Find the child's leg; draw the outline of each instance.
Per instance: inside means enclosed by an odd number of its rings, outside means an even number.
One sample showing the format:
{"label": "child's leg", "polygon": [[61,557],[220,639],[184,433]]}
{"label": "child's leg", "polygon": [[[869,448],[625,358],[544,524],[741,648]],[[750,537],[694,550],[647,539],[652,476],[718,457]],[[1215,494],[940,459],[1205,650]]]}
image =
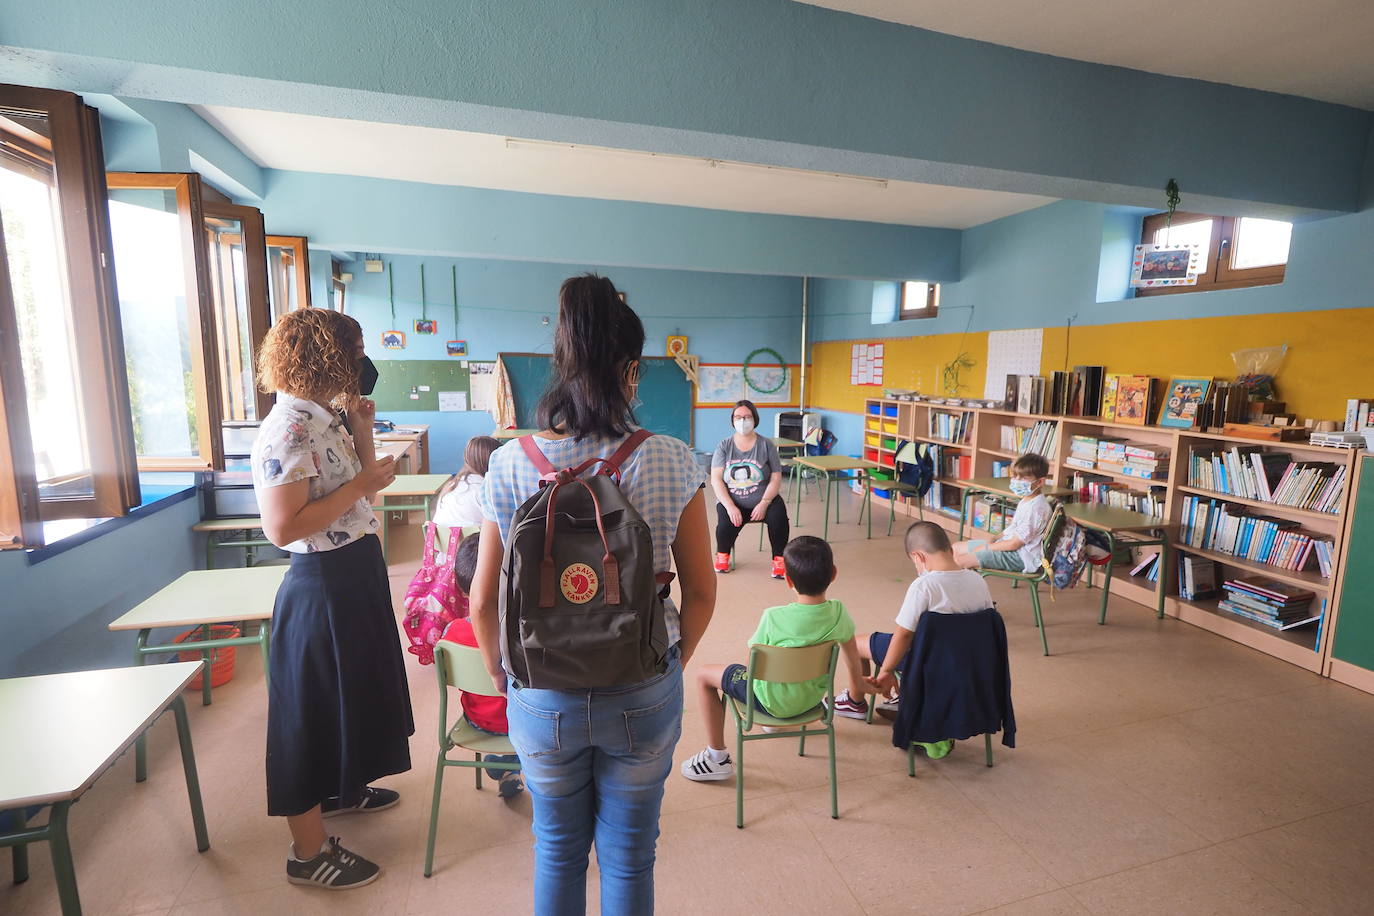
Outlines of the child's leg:
{"label": "child's leg", "polygon": [[702,721],[706,729],[708,738],[708,746],[717,750],[724,750],[726,746],[724,732],[725,709],[724,702],[720,692],[720,686],[726,665],[704,665],[697,668],[696,677]]}
{"label": "child's leg", "polygon": [[870,645],[870,641],[872,634],[867,633],[856,634],[856,643],[861,663],[861,674],[868,677],[872,672],[872,664],[873,660]]}

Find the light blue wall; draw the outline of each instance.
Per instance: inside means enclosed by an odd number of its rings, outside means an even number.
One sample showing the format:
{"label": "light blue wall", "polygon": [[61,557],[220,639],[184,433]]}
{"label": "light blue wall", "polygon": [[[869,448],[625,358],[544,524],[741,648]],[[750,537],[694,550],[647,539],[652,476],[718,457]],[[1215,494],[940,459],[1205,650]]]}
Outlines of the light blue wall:
{"label": "light blue wall", "polygon": [[797,217],[435,185],[370,178],[269,170],[263,210],[270,232],[307,235],[314,246],[344,251],[372,251],[545,261],[571,265],[594,264],[773,275],[954,279],[959,276],[960,233],[953,230]]}
{"label": "light blue wall", "polygon": [[[125,665],[133,663],[134,633],[109,633],[108,623],[186,571],[199,566],[203,544],[193,537],[189,528],[200,519],[199,499],[192,498],[152,511],[90,541],[31,566],[24,551],[0,551],[0,588],[4,595],[0,626],[0,678]],[[170,638],[170,632],[155,634],[157,643]]]}
{"label": "light blue wall", "polygon": [[[352,0],[300,0],[287,6],[262,0],[228,4],[206,0],[149,0],[111,4],[53,0],[41,5],[2,0],[0,27],[0,80],[184,102],[292,111],[670,152],[1149,206],[1169,178],[1176,178],[1201,209],[1226,212],[1226,199],[1332,211],[1355,209],[1369,113],[1330,104],[1034,54],[782,0],[504,0],[421,0],[400,6]],[[1171,113],[1168,131],[1140,116],[1136,99]]]}
{"label": "light blue wall", "polygon": [[[347,293],[347,311],[363,324],[369,352],[384,374],[387,359],[445,359],[444,344],[447,339],[466,339],[471,359],[493,359],[501,352],[551,352],[553,327],[557,317],[557,290],[565,278],[590,270],[606,274],[618,285],[646,325],[646,355],[662,356],[668,334],[688,334],[691,352],[706,362],[740,363],[756,348],[769,345],[791,363],[800,357],[800,279],[792,278],[530,262],[432,258],[399,255],[386,257],[394,273],[396,324],[392,324],[386,273],[365,273],[361,261],[348,265],[354,276]],[[487,412],[432,413],[383,411],[382,415],[399,423],[431,424],[431,465],[438,471],[458,470],[467,438],[491,432],[493,421]],[[728,410],[701,409],[694,411],[698,447],[712,446],[729,431]],[[427,316],[438,321],[438,334],[431,336],[413,335],[413,320],[421,316],[419,264],[425,264]],[[393,328],[407,331],[407,348],[403,351],[380,350],[380,333]],[[458,267],[459,317],[456,334],[453,323],[451,266]],[[771,430],[775,410],[762,410],[764,427]]]}

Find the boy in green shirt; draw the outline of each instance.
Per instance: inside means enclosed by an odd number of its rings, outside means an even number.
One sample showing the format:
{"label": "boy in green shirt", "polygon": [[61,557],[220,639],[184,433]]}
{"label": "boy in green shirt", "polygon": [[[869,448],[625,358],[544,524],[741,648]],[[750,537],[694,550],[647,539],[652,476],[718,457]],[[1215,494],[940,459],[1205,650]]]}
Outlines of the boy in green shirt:
{"label": "boy in green shirt", "polygon": [[[789,648],[834,641],[840,644],[853,695],[861,695],[865,690],[853,621],[839,601],[827,599],[826,591],[836,575],[831,548],[826,541],[809,535],[791,539],[783,554],[787,585],[797,593],[797,600],[790,604],[766,609],[749,643]],[[717,781],[732,777],[733,764],[725,746],[725,708],[723,694],[743,703],[747,702],[747,665],[738,664],[701,666],[696,673],[702,716],[708,732],[708,746],[680,766],[683,776],[694,781]],[[789,684],[754,681],[755,708],[780,719],[799,715],[819,705],[826,693],[826,677],[811,681]]]}

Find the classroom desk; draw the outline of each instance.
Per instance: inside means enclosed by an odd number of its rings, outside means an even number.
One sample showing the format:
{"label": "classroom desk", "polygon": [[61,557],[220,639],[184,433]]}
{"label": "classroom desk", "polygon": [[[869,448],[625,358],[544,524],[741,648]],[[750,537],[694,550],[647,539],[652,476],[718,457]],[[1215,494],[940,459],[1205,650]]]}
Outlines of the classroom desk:
{"label": "classroom desk", "polygon": [[[213,648],[255,644],[259,646],[266,680],[270,647],[270,625],[277,591],[287,571],[287,566],[262,567],[191,571],[184,574],[109,624],[109,631],[137,630],[135,665],[142,666],[150,655],[200,650],[207,669],[202,688],[203,706],[211,703],[211,686],[209,674],[210,655]],[[154,646],[147,645],[152,629],[168,627],[202,627],[208,637],[210,624],[248,621],[259,622],[257,635]],[[146,780],[146,744],[140,736],[136,743],[136,781]]]}
{"label": "classroom desk", "polygon": [[769,437],[775,446],[779,449],[780,453],[785,450],[790,451],[792,454],[786,457],[795,457],[803,452],[805,446],[805,442],[783,437]]}
{"label": "classroom desk", "polygon": [[[1094,504],[1067,503],[1064,507],[1066,516],[1079,525],[1102,532],[1108,539],[1110,552],[1114,555],[1118,541],[1132,547],[1158,546],[1160,550],[1159,573],[1156,584],[1157,618],[1163,619],[1168,555],[1168,538],[1164,520],[1126,509]],[[1105,565],[1099,624],[1105,624],[1113,565],[1110,561]],[[1089,587],[1091,587],[1091,566],[1089,566]],[[1117,535],[1128,535],[1124,540]]]}
{"label": "classroom desk", "polygon": [[431,520],[433,509],[433,499],[439,490],[453,475],[449,474],[425,474],[421,475],[397,475],[390,485],[378,493],[379,502],[374,502],[373,509],[381,513],[382,539],[384,557],[388,548],[388,512],[424,511],[426,523]]}
{"label": "classroom desk", "polygon": [[388,456],[394,460],[397,471],[401,473],[408,473],[411,469],[412,460],[411,454],[415,444],[410,440],[393,440],[389,441],[378,441],[373,445],[377,459]]}
{"label": "classroom desk", "polygon": [[[865,488],[864,497],[868,510],[868,536],[871,540],[872,519],[871,514],[871,471],[884,469],[882,465],[865,459],[833,455],[822,456],[800,456],[793,459],[795,465],[812,470],[824,480],[824,491],[825,515],[823,529],[823,539],[828,539],[828,528],[831,500],[832,478],[847,471],[863,472]],[[792,523],[800,527],[800,513],[801,489],[798,485],[796,489],[795,507]],[[839,505],[837,497],[835,504],[837,517]]]}
{"label": "classroom desk", "polygon": [[[963,488],[958,540],[964,540],[965,528],[969,504],[974,494],[980,493],[1007,502],[1019,502],[1020,497],[1016,496],[1010,489],[1010,477],[981,477],[975,478],[958,479],[956,483]],[[1077,492],[1071,488],[1044,486],[1041,491],[1047,498],[1067,499]]]}
{"label": "classroom desk", "polygon": [[532,435],[540,430],[534,429],[496,429],[490,434],[495,438],[504,442],[505,441],[515,439],[525,435]]}
{"label": "classroom desk", "polygon": [[[202,853],[210,847],[190,731],[182,690],[202,668],[202,662],[183,662],[145,667],[120,668],[0,680],[0,733],[6,736],[5,752],[0,755],[0,810],[18,809],[0,817],[0,847],[11,846],[15,884],[28,879],[27,844],[48,841],[63,916],[82,913],[67,826],[70,808],[135,740],[139,740],[169,706],[174,711],[197,847]],[[51,806],[46,826],[29,828],[23,810],[30,806]]]}
{"label": "classroom desk", "polygon": [[[251,532],[262,529],[262,519],[258,517],[243,517],[237,518],[206,519],[192,526],[192,531],[206,534],[206,569],[214,569],[214,552],[216,548],[225,547],[243,549],[245,553],[245,566],[253,566],[256,548],[274,546],[269,539],[251,537]],[[234,532],[244,532],[244,538],[226,538],[222,536]]]}

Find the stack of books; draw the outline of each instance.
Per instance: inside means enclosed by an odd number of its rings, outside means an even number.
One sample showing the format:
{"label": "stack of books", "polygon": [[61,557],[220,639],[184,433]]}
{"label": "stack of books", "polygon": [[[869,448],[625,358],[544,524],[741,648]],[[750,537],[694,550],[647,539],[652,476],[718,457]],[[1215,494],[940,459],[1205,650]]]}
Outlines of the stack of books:
{"label": "stack of books", "polygon": [[1314,593],[1296,586],[1273,582],[1257,577],[1239,577],[1224,581],[1225,598],[1218,603],[1218,608],[1275,629],[1285,630],[1319,621],[1321,613],[1313,615],[1311,609]]}
{"label": "stack of books", "polygon": [[949,442],[964,443],[968,442],[972,427],[973,414],[969,412],[950,413],[932,410],[929,415],[929,434],[931,438]]}
{"label": "stack of books", "polygon": [[1098,437],[1083,435],[1074,435],[1070,442],[1070,454],[1065,460],[1065,464],[1077,468],[1088,470],[1095,470],[1098,452]]}
{"label": "stack of books", "polygon": [[1144,576],[1148,581],[1158,582],[1160,553],[1152,553],[1143,557],[1137,565],[1131,570],[1130,575],[1134,577]]}
{"label": "stack of books", "polygon": [[1006,519],[1004,512],[994,509],[982,500],[974,500],[971,505],[972,519],[972,526],[994,537],[998,536],[1002,533]]}
{"label": "stack of books", "polygon": [[994,459],[991,464],[991,472],[993,477],[999,478],[1010,477],[1010,470],[1012,462],[1004,459]]}
{"label": "stack of books", "polygon": [[1224,450],[1194,448],[1191,453],[1189,465],[1189,485],[1254,500],[1330,513],[1338,512],[1343,501],[1346,478],[1346,465],[1327,462],[1293,461],[1291,454],[1284,452],[1265,452],[1261,446],[1234,446]]}
{"label": "stack of books", "polygon": [[1019,454],[1031,453],[1043,455],[1048,459],[1053,458],[1056,448],[1056,423],[1052,421],[1038,421],[1028,428],[1005,424],[1001,428],[1001,449]]}
{"label": "stack of books", "polygon": [[[1220,501],[1189,496],[1182,503],[1180,533],[1185,545],[1231,555],[1293,571],[1306,570],[1315,560],[1322,575],[1329,578],[1332,542],[1326,538],[1299,530],[1299,523],[1293,520],[1249,515],[1243,507]],[[1327,563],[1321,563],[1321,556],[1327,557]]]}
{"label": "stack of books", "polygon": [[1169,465],[1169,451],[1156,446],[1131,442],[1113,437],[1104,437],[1099,441],[1098,454],[1098,469],[1147,480],[1167,478]]}
{"label": "stack of books", "polygon": [[1217,568],[1214,561],[1184,555],[1179,562],[1179,586],[1180,596],[1188,600],[1195,600],[1211,596],[1215,593],[1217,581]]}
{"label": "stack of books", "polygon": [[1125,489],[1110,479],[1076,472],[1071,479],[1071,486],[1076,491],[1080,502],[1106,505],[1126,509],[1155,517],[1162,517],[1165,503],[1165,488],[1161,486],[1150,487],[1146,493]]}

